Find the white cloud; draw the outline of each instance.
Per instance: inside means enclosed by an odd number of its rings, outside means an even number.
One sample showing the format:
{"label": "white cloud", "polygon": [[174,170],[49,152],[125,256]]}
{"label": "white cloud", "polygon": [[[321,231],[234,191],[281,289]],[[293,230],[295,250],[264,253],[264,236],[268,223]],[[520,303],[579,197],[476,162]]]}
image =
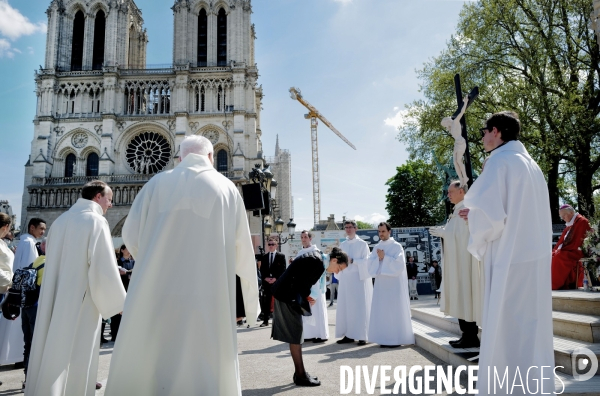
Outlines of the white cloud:
{"label": "white cloud", "polygon": [[394,127],[396,129],[403,126],[405,121],[404,121],[406,117],[408,111],[404,109],[402,110],[398,110],[398,106],[393,109],[397,112],[394,116],[386,118],[383,123],[388,126]]}
{"label": "white cloud", "polygon": [[46,24],[40,22],[36,24],[30,22],[28,18],[23,15],[16,9],[10,6],[7,0],[0,0],[0,34],[8,38],[13,41],[24,35],[29,35],[37,33],[45,33],[47,28]]}
{"label": "white cloud", "polygon": [[8,40],[0,38],[0,58],[5,58],[3,57],[12,58],[14,57],[14,51],[12,50],[10,42]]}
{"label": "white cloud", "polygon": [[387,216],[379,213],[373,213],[371,214],[366,216],[358,215],[358,214],[353,217],[354,220],[364,222],[371,224],[375,224],[375,225],[379,223],[387,220],[388,218]]}

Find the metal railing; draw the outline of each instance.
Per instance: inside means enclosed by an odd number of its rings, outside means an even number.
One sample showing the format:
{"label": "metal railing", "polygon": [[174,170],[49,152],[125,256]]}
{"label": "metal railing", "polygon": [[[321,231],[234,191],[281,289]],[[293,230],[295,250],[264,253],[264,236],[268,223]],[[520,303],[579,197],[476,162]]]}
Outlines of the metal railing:
{"label": "metal railing", "polygon": [[58,177],[50,177],[48,178],[32,177],[32,185],[41,186],[72,185],[82,185],[94,180],[100,180],[109,183],[135,183],[146,182],[151,179],[154,175],[150,174],[132,174],[128,175],[111,175],[89,176]]}

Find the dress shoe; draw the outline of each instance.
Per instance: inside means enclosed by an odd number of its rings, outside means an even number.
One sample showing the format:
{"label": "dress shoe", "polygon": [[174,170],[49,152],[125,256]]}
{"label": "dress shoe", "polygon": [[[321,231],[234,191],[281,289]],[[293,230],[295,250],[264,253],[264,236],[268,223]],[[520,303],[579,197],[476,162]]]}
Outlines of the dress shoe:
{"label": "dress shoe", "polygon": [[364,340],[359,340],[358,342],[358,346],[361,346],[366,345],[366,341]]}
{"label": "dress shoe", "polygon": [[452,347],[455,343],[456,344],[462,341],[463,339],[463,337],[461,337],[461,338],[457,340],[453,340],[449,341],[449,343]]}
{"label": "dress shoe", "polygon": [[105,338],[101,338],[101,344],[104,344],[109,342],[110,341]]}
{"label": "dress shoe", "polygon": [[469,339],[464,338],[459,341],[461,342],[454,343],[450,345],[454,348],[463,348],[461,349],[468,348],[476,348],[480,347],[480,343],[479,338],[476,337],[472,338],[467,338]]}
{"label": "dress shoe", "polygon": [[96,390],[98,390],[102,388],[102,384],[98,382],[96,382]]}
{"label": "dress shoe", "polygon": [[381,348],[395,348],[400,347],[400,345],[380,345]]}
{"label": "dress shoe", "polygon": [[267,322],[262,322],[264,323],[260,324],[260,327],[266,327],[270,324]]}
{"label": "dress shoe", "polygon": [[310,387],[319,386],[322,384],[315,378],[308,376],[306,372],[303,377],[299,377],[295,374],[294,373],[293,380],[295,385],[300,386]]}
{"label": "dress shoe", "polygon": [[327,341],[327,339],[315,338],[313,341],[313,343],[323,343]]}
{"label": "dress shoe", "polygon": [[305,337],[304,342],[311,342],[315,340],[315,338],[306,338]]}
{"label": "dress shoe", "polygon": [[418,300],[418,298],[416,297],[414,297],[414,300]]}
{"label": "dress shoe", "polygon": [[356,340],[344,336],[344,338],[337,341],[336,343],[339,344],[352,343]]}
{"label": "dress shoe", "polygon": [[315,380],[318,380],[318,377],[310,375],[308,372],[305,372],[307,377],[309,377]]}

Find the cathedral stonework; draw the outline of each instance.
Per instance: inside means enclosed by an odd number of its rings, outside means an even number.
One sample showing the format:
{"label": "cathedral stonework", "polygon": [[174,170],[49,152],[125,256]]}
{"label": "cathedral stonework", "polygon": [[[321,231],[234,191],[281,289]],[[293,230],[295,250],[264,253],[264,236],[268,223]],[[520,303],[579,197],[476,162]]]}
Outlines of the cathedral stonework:
{"label": "cathedral stonework", "polygon": [[[113,188],[113,207],[106,216],[114,236],[120,236],[120,230],[134,199],[145,183],[158,172],[171,169],[179,162],[179,145],[185,136],[195,134],[207,137],[214,145],[215,168],[239,186],[247,182],[249,172],[256,163],[263,163],[260,123],[262,88],[257,85],[258,71],[254,58],[254,28],[251,22],[251,0],[175,0],[173,7],[174,23],[173,59],[170,65],[146,66],[147,33],[143,26],[142,13],[133,0],[53,0],[48,9],[48,30],[44,67],[35,73],[37,104],[31,153],[25,168],[22,225],[33,217],[40,217],[51,223],[77,200],[83,185],[93,179],[103,180]],[[260,233],[260,222],[250,216],[252,233]]]}

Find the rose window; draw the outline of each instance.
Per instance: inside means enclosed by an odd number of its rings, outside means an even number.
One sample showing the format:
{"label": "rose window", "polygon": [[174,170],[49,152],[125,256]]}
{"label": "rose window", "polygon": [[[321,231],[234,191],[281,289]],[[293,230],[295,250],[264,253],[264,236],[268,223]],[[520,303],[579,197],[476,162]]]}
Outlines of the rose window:
{"label": "rose window", "polygon": [[126,159],[131,169],[140,174],[154,174],[159,172],[164,169],[169,162],[171,157],[171,147],[167,140],[160,134],[153,132],[143,132],[132,139],[128,145],[126,151]]}

